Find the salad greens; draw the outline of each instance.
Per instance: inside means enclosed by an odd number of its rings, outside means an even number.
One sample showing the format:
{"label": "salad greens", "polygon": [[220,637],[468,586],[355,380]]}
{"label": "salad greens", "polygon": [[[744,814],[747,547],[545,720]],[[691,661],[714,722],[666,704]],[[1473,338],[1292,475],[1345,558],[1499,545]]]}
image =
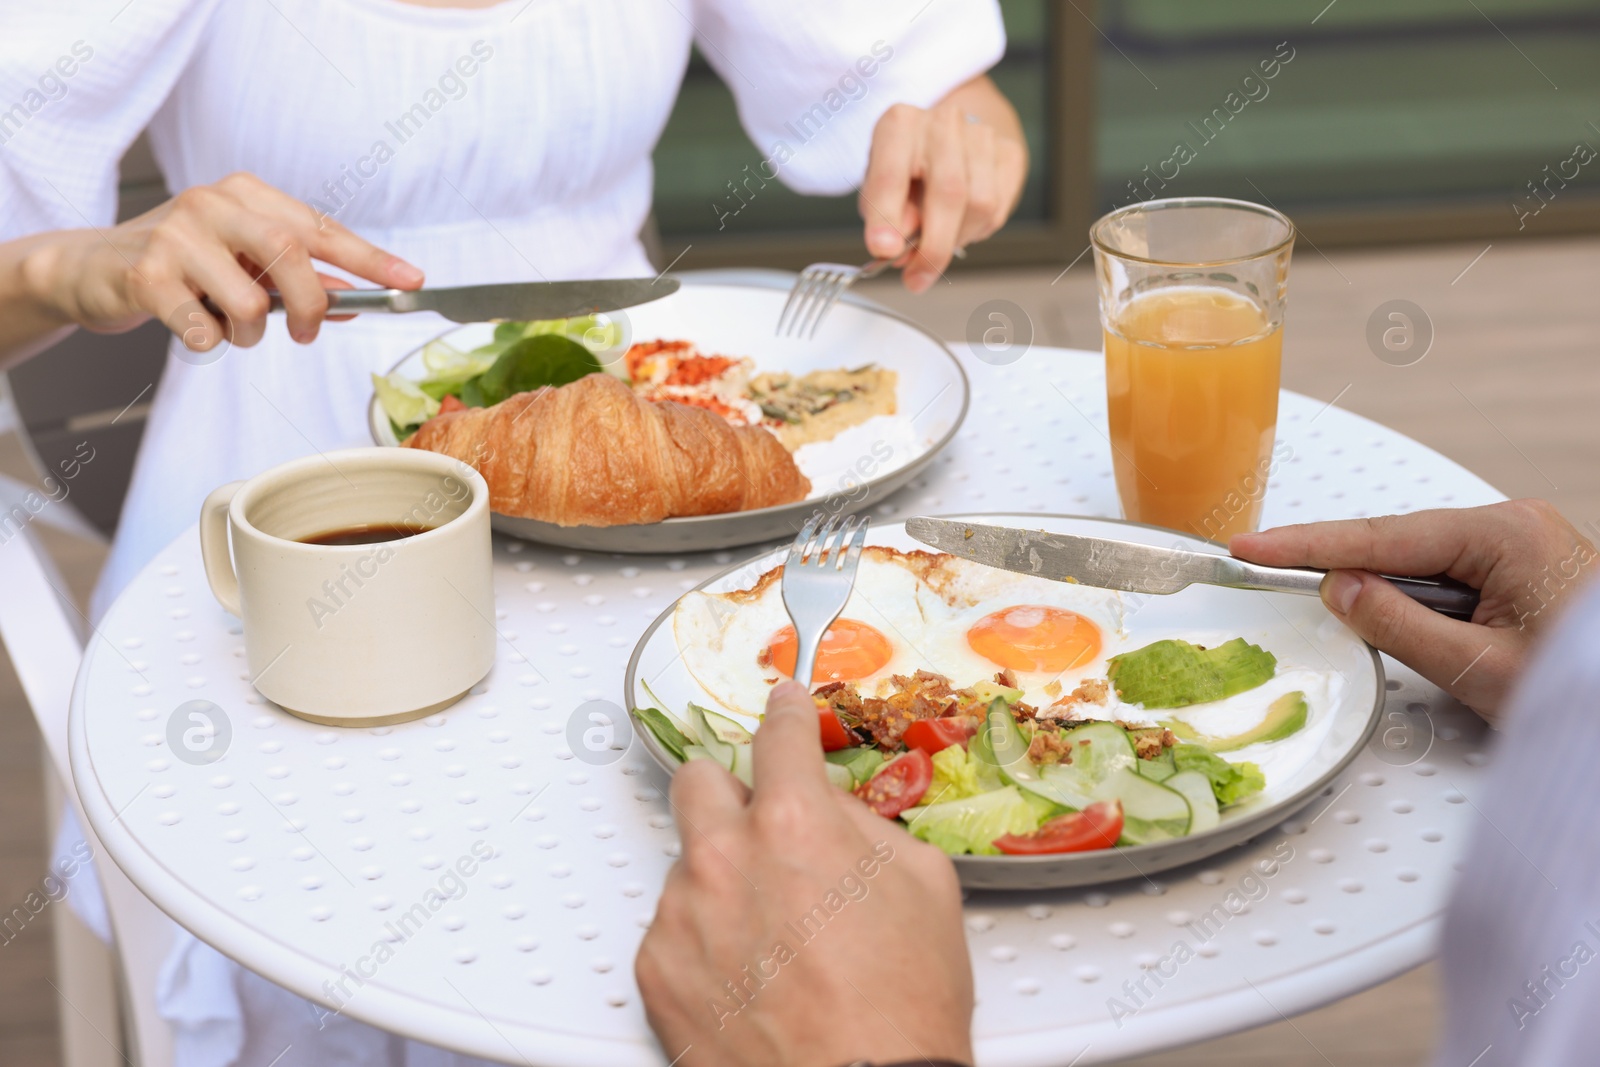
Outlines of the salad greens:
{"label": "salad greens", "polygon": [[[855,744],[825,753],[830,781],[865,798],[879,813],[900,818],[916,836],[952,854],[991,855],[1013,850],[999,840],[1045,833],[1060,817],[1113,803],[1118,806],[1119,845],[1135,845],[1198,833],[1215,826],[1219,809],[1242,801],[1265,789],[1265,778],[1257,764],[1224,760],[1200,744],[1170,741],[1155,752],[1137,756],[1136,744],[1160,735],[1160,728],[1128,727],[1105,721],[1045,725],[1015,718],[1015,703],[1001,695],[988,706],[988,721],[965,743],[951,743],[928,756],[922,749],[887,754],[875,745]],[[731,719],[691,704],[686,725],[655,706],[635,708],[636,718],[676,760],[712,758],[750,785],[752,734]],[[1064,740],[1073,762],[1036,763],[1031,755],[1033,738],[1042,730]],[[885,793],[904,802],[887,811],[879,804]],[[873,791],[890,779],[894,789]],[[918,760],[925,776],[916,781]]]}
{"label": "salad greens", "polygon": [[[944,677],[929,675],[945,687],[935,714],[918,717],[891,733],[856,700],[839,703],[818,695],[819,730],[829,781],[861,798],[878,815],[901,820],[913,835],[954,855],[1039,855],[1153,843],[1206,832],[1218,826],[1224,810],[1264,791],[1267,780],[1258,764],[1224,758],[1219,753],[1286,738],[1304,728],[1310,715],[1304,692],[1289,692],[1272,701],[1261,721],[1244,731],[1219,737],[1201,733],[1179,719],[1146,727],[1108,720],[1052,720],[1024,702],[1024,691],[994,682],[953,691]],[[1108,671],[1125,703],[1164,708],[1216,700],[1260,686],[1276,674],[1276,658],[1259,647],[1237,638],[1211,649],[1165,639],[1110,659]],[[637,720],[675,760],[713,759],[750,785],[753,737],[744,725],[690,703],[686,724],[659,707],[636,708]]]}
{"label": "salad greens", "polygon": [[902,815],[912,835],[930,843],[953,855],[968,853],[984,855],[1000,854],[993,841],[1008,834],[1027,834],[1037,830],[1041,821],[1038,811],[1016,786],[1005,786],[994,790],[955,800],[914,807]]}
{"label": "salad greens", "polygon": [[430,341],[420,353],[426,375],[416,381],[396,371],[386,376],[372,375],[375,392],[399,439],[407,438],[418,426],[440,412],[443,399],[453,396],[464,407],[488,407],[516,393],[565,384],[621,364],[619,350],[625,338],[620,324],[604,316],[585,316],[576,318],[530,322],[503,322],[496,325],[492,340],[471,350],[461,350],[442,340]]}
{"label": "salad greens", "polygon": [[861,747],[852,747],[825,754],[827,762],[844,768],[850,776],[851,783],[850,788],[854,788],[863,784],[871,779],[886,761],[882,753],[875,748]]}
{"label": "salad greens", "polygon": [[1204,774],[1211,783],[1213,791],[1220,807],[1235,803],[1265,789],[1265,779],[1258,765],[1250,762],[1233,763],[1214,754],[1200,745],[1191,743],[1180,743],[1172,749],[1174,761],[1179,771],[1193,770]]}
{"label": "salad greens", "polygon": [[980,763],[969,756],[968,750],[959,745],[951,745],[932,756],[933,779],[923,800],[929,803],[954,801],[979,795],[989,789],[999,788],[999,774],[991,774],[987,783],[980,773]]}

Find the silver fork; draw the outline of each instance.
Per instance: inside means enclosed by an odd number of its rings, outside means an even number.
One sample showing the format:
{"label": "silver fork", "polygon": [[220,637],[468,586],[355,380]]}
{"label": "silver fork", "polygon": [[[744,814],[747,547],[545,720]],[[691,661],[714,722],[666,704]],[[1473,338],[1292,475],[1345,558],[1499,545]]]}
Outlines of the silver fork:
{"label": "silver fork", "polygon": [[911,237],[902,253],[891,259],[874,259],[859,267],[833,263],[815,263],[805,268],[798,277],[780,316],[776,331],[777,336],[812,337],[823,319],[846,289],[858,281],[876,277],[894,263],[904,259],[917,248],[921,235]]}
{"label": "silver fork", "polygon": [[870,522],[866,517],[851,517],[840,523],[838,515],[831,517],[818,529],[823,513],[817,512],[805,523],[792,545],[784,565],[781,590],[783,600],[797,634],[797,651],[794,678],[809,686],[813,679],[816,658],[822,639],[849,599]]}

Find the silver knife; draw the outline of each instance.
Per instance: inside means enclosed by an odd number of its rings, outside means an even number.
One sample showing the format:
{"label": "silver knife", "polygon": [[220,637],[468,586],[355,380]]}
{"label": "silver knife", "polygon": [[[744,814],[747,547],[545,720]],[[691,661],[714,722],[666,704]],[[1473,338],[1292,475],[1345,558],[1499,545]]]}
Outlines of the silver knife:
{"label": "silver knife", "polygon": [[[1161,547],[1119,540],[1013,528],[916,516],[906,521],[906,532],[927,546],[991,567],[1039,577],[1137,593],[1166,595],[1197,583],[1252,590],[1275,591],[1317,595],[1326,571],[1307,568],[1286,568],[1258,565],[1223,554],[1200,552],[1180,547]],[[1469,620],[1480,599],[1476,590],[1447,578],[1416,578],[1383,576],[1408,596],[1440,614]]]}
{"label": "silver knife", "polygon": [[[631,307],[671,295],[681,286],[677,278],[629,279],[494,284],[451,288],[393,289],[327,289],[330,313],[405,313],[431,311],[459,324],[500,320],[524,321],[564,318]],[[284,308],[280,293],[269,289],[270,311]],[[208,310],[221,317],[222,313],[207,298],[204,302]]]}

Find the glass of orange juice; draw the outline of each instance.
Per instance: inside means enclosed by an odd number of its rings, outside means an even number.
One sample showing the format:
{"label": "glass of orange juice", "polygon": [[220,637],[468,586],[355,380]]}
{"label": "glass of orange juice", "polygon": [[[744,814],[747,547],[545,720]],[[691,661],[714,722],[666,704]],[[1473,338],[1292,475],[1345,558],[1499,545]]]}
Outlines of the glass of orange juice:
{"label": "glass of orange juice", "polygon": [[1214,198],[1176,198],[1138,202],[1104,216],[1091,227],[1105,345],[1109,426],[1116,480],[1125,517],[1220,541],[1257,527],[1268,478],[1278,460],[1274,453],[1287,277],[1295,230],[1282,213],[1248,202]]}

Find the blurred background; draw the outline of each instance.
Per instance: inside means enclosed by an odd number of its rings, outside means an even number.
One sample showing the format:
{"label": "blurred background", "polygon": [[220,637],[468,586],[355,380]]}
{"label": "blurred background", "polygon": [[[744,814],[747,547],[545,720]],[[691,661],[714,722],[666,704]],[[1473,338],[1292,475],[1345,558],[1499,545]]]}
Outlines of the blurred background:
{"label": "blurred background", "polygon": [[[973,250],[973,264],[1052,263],[1081,249],[1091,220],[1134,197],[1127,184],[1157,174],[1180,140],[1192,146],[1196,158],[1140,196],[1204,194],[1271,202],[1294,217],[1304,236],[1319,247],[1587,231],[1600,227],[1600,167],[1584,168],[1521,230],[1512,204],[1538,211],[1528,186],[1559,166],[1579,141],[1600,146],[1599,5],[1588,0],[1104,0],[1001,0],[1009,38],[1007,56],[992,76],[1020,111],[1035,164],[1017,218],[999,238]],[[744,264],[756,259],[798,265],[855,251],[855,198],[807,199],[768,185],[719,233],[712,205],[729,195],[724,183],[763,158],[738,127],[731,95],[703,61],[695,61],[657,154],[656,218],[664,245],[696,244],[685,265]],[[1261,61],[1292,56],[1262,90],[1240,87]],[[1223,102],[1231,91],[1248,102],[1235,116]]]}
{"label": "blurred background", "polygon": [[[1093,218],[1134,198],[1205,193],[1273,204],[1299,225],[1285,339],[1285,386],[1389,424],[1472,469],[1509,495],[1548,497],[1592,537],[1600,530],[1600,492],[1591,473],[1600,450],[1600,376],[1593,371],[1600,320],[1593,284],[1600,252],[1600,0],[1003,0],[1009,50],[993,77],[1022,113],[1034,165],[1016,218],[923,297],[908,296],[890,276],[866,291],[953,342],[964,343],[974,309],[996,296],[1016,302],[1036,344],[1097,350],[1101,344],[1085,233]],[[85,597],[116,519],[168,335],[157,323],[115,338],[80,334],[8,375],[14,407],[0,406],[0,495],[11,498],[87,436],[99,454],[43,532],[74,594]],[[697,56],[656,154],[656,201],[648,242],[660,268],[799,267],[816,260],[863,261],[855,198],[801,198],[772,181],[734,202],[734,184],[765,158],[740,129],[730,92]],[[1419,1065],[1427,1062],[1438,1011],[1435,975],[1428,967],[1326,1009],[1260,1030],[1139,1062],[1148,1065]],[[0,809],[16,815],[0,825],[0,899],[20,899],[44,868],[47,812],[35,731],[8,664],[0,664]],[[6,945],[0,958],[0,1064],[46,1067],[61,1063],[51,928],[67,912],[58,908]],[[1421,308],[1430,344],[1420,360],[1402,367],[1380,359],[1365,340],[1369,317],[1396,298]],[[128,218],[167,196],[142,142],[123,160],[122,215]]]}

